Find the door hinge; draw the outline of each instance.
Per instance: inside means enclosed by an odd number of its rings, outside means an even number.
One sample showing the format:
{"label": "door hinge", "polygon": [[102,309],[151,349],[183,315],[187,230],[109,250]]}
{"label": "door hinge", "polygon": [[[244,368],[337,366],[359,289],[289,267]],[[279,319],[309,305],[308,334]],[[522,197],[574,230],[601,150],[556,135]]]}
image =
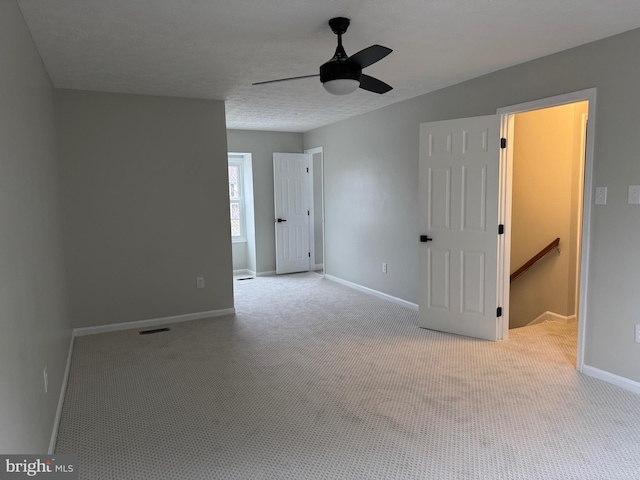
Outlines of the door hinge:
{"label": "door hinge", "polygon": [[309,169],[307,166],[306,171],[308,173],[309,173]]}
{"label": "door hinge", "polygon": [[308,255],[309,259],[311,255],[309,251]]}
{"label": "door hinge", "polygon": [[504,224],[499,224],[498,227],[498,233],[499,235],[503,235],[504,233]]}
{"label": "door hinge", "polygon": [[498,307],[497,310],[497,317],[502,317],[502,307]]}
{"label": "door hinge", "polygon": [[500,141],[501,141],[500,143],[501,149],[505,149],[507,144],[507,139],[505,138],[501,138]]}
{"label": "door hinge", "polygon": [[310,212],[309,209],[307,215],[310,216]]}

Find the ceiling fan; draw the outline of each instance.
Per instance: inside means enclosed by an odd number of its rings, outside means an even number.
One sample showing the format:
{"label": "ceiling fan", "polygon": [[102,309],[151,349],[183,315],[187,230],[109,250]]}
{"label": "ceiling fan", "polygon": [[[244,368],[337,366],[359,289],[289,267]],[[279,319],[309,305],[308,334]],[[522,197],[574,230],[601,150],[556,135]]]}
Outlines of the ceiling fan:
{"label": "ceiling fan", "polygon": [[364,49],[349,57],[342,46],[342,36],[347,30],[350,24],[350,19],[342,17],[337,17],[329,20],[329,26],[338,37],[338,44],[334,56],[327,62],[320,66],[320,74],[285,78],[281,79],[252,83],[258,85],[316,77],[320,76],[320,81],[328,92],[337,95],[342,95],[351,93],[359,87],[365,90],[380,94],[390,91],[392,87],[380,80],[362,73],[363,69],[377,62],[393,51],[389,48],[376,44]]}

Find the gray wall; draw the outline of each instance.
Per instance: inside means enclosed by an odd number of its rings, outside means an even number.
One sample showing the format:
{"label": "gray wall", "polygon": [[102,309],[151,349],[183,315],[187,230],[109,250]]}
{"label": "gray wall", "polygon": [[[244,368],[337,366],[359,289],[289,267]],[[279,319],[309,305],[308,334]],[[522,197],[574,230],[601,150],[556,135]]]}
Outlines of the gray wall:
{"label": "gray wall", "polygon": [[[305,134],[305,149],[323,145],[324,167],[325,222],[325,273],[413,302],[417,302],[417,234],[418,178],[418,128],[423,111],[413,108],[411,102],[406,102],[328,126]],[[388,274],[381,273],[382,262],[388,263]]]}
{"label": "gray wall", "polygon": [[[62,240],[58,178],[55,149],[54,109],[53,88],[15,2],[3,0],[0,4],[0,135],[0,429],[0,453],[45,453],[48,449],[71,337],[65,297]],[[48,366],[49,392],[44,394],[43,369]]]}
{"label": "gray wall", "polygon": [[247,242],[237,242],[232,244],[232,252],[233,266],[233,270],[244,270],[248,268],[247,257]]}
{"label": "gray wall", "polygon": [[[225,115],[223,102],[159,97],[58,90],[56,94],[59,138],[59,152],[63,183],[66,238],[69,253],[68,261],[71,316],[74,327],[84,327],[231,308],[233,304]],[[205,276],[205,289],[196,289],[197,276]]]}
{"label": "gray wall", "polygon": [[252,154],[253,172],[253,183],[255,226],[256,258],[256,273],[275,271],[275,243],[273,169],[273,152],[292,153],[302,153],[302,134],[298,133],[232,130],[227,130],[228,151],[232,152]]}
{"label": "gray wall", "polygon": [[[640,297],[637,293],[640,268],[638,241],[640,237],[640,206],[626,205],[627,185],[640,183],[637,136],[640,125],[638,110],[640,103],[640,64],[637,53],[640,49],[640,29],[500,71],[306,133],[304,137],[305,148],[324,145],[327,273],[417,303],[418,128],[421,122],[491,114],[500,107],[593,87],[598,87],[594,185],[608,186],[608,205],[594,207],[592,214],[592,243],[585,351],[585,364],[640,382],[640,345],[634,342],[634,324],[640,323]],[[385,275],[380,272],[381,261],[388,261],[389,273]]]}

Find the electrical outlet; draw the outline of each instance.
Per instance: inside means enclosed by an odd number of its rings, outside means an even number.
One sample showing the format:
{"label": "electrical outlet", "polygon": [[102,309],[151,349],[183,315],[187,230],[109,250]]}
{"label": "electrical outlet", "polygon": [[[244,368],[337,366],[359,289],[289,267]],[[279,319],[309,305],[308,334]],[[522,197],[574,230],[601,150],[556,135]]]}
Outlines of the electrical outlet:
{"label": "electrical outlet", "polygon": [[638,324],[636,324],[635,327],[635,341],[636,343],[640,343],[640,325]]}
{"label": "electrical outlet", "polygon": [[47,367],[46,365],[43,371],[44,389],[45,393],[48,393],[48,378]]}
{"label": "electrical outlet", "polygon": [[630,185],[628,188],[628,204],[640,204],[640,186],[638,185]]}
{"label": "electrical outlet", "polygon": [[204,288],[204,277],[197,277],[197,288],[202,289]]}
{"label": "electrical outlet", "polygon": [[387,263],[383,262],[382,265],[382,273],[387,273]]}

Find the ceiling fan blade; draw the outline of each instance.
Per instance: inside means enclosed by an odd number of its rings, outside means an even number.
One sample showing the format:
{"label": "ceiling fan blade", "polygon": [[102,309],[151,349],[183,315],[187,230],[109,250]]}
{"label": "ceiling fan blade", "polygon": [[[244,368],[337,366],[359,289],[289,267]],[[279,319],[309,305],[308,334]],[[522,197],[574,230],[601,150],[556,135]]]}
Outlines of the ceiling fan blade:
{"label": "ceiling fan blade", "polygon": [[362,69],[371,65],[377,62],[392,52],[392,49],[376,44],[364,49],[349,57],[347,61],[353,63]]}
{"label": "ceiling fan blade", "polygon": [[260,85],[274,83],[287,81],[294,80],[310,78],[315,77],[319,77],[319,74],[315,74],[313,75],[309,75],[293,77],[285,78],[260,82],[252,83],[252,85]]}
{"label": "ceiling fan blade", "polygon": [[383,94],[393,89],[392,87],[384,82],[368,75],[362,74],[360,82],[360,88],[379,94]]}

